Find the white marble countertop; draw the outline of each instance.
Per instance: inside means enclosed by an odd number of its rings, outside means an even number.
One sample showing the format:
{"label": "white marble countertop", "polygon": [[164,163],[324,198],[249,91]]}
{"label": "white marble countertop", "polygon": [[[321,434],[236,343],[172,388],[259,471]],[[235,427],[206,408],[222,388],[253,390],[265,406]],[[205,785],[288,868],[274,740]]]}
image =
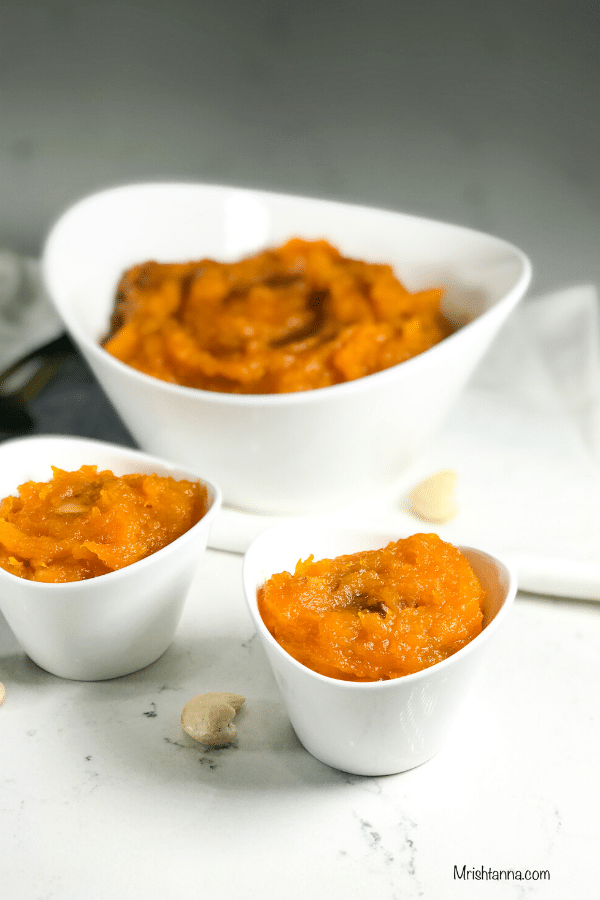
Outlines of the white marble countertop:
{"label": "white marble countertop", "polygon": [[[445,749],[435,759],[407,773],[381,778],[354,777],[331,769],[310,756],[296,740],[244,604],[240,555],[208,550],[193,587],[174,644],[158,662],[137,674],[105,683],[68,682],[44,673],[25,657],[0,616],[0,677],[7,691],[0,713],[0,893],[2,900],[130,900],[172,900],[182,897],[342,900],[372,896],[385,900],[420,898],[591,898],[597,889],[600,834],[598,747],[600,662],[600,606],[596,603],[519,595]],[[248,698],[237,718],[238,738],[229,748],[205,753],[180,727],[181,708],[195,693],[229,689]],[[549,872],[537,880],[514,880],[519,874]]]}

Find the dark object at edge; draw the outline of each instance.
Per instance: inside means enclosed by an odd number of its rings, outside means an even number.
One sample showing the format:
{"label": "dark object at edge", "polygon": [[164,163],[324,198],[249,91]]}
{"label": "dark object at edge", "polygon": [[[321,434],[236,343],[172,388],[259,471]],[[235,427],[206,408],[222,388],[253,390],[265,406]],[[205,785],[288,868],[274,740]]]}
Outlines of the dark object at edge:
{"label": "dark object at edge", "polygon": [[[56,375],[66,360],[77,352],[69,337],[65,334],[26,355],[0,374],[0,431],[13,435],[26,434],[34,428],[35,424],[27,406],[48,384]],[[21,374],[22,381],[18,380]]]}

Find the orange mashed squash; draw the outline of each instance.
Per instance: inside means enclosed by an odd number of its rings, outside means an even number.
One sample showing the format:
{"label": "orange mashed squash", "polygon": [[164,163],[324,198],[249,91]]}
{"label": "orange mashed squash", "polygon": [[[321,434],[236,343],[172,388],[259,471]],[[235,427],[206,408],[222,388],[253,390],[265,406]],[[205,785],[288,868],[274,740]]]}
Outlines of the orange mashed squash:
{"label": "orange mashed squash", "polygon": [[140,371],[166,381],[212,391],[249,394],[286,393],[320,388],[360,378],[398,364],[428,349],[450,334],[453,328],[440,312],[441,290],[437,288],[411,293],[396,279],[391,266],[345,258],[325,240],[306,241],[295,237],[277,249],[271,249],[234,263],[223,264],[210,259],[178,264],[146,262],[129,269],[119,282],[109,335],[102,344],[109,353]]}
{"label": "orange mashed squash", "polygon": [[97,467],[84,465],[77,471],[69,472],[53,467],[53,479],[44,483],[27,482],[19,487],[19,497],[6,497],[0,505],[0,566],[14,575],[37,582],[60,583],[89,579],[124,567],[156,552],[186,532],[204,516],[208,509],[208,494],[204,484],[154,475],[130,474],[118,477],[109,470],[98,472]]}
{"label": "orange mashed squash", "polygon": [[336,679],[365,682],[393,679],[427,668],[449,657],[476,637],[482,629],[484,591],[467,560],[459,550],[433,534],[417,534],[388,545],[382,549],[315,561],[313,556],[298,562],[294,574],[285,572],[271,576],[257,592],[259,613],[271,635],[296,660],[316,672]]}

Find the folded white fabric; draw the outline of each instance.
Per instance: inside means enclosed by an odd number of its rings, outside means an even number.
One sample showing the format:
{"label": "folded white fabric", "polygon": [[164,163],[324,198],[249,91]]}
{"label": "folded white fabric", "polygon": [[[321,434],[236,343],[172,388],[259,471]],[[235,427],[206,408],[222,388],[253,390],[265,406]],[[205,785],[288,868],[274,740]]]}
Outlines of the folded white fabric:
{"label": "folded white fabric", "polygon": [[[434,446],[409,471],[393,495],[344,511],[343,517],[361,518],[365,524],[389,528],[400,535],[431,530],[453,543],[477,546],[500,554],[515,566],[522,591],[600,601],[600,320],[596,290],[589,285],[562,290],[543,297],[524,301],[508,322],[476,372]],[[435,527],[411,515],[406,504],[408,492],[422,479],[445,468],[456,471],[458,513],[451,522]],[[278,518],[258,516],[224,508],[212,531],[210,546],[243,552],[254,537]],[[324,518],[338,519],[339,513]]]}
{"label": "folded white fabric", "polygon": [[59,336],[65,330],[43,288],[38,260],[21,256],[7,250],[0,250],[0,373],[25,355]]}

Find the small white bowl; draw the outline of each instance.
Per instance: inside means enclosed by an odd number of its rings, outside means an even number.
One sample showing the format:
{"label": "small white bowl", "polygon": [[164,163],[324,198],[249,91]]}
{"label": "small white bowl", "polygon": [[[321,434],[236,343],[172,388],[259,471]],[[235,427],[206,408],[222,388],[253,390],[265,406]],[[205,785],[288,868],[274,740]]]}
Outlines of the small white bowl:
{"label": "small white bowl", "polygon": [[[310,513],[340,507],[395,486],[407,467],[438,431],[462,388],[504,321],[524,294],[530,279],[531,267],[523,253],[505,241],[461,227],[392,212],[339,203],[203,184],[140,184],[105,191],[80,201],[60,218],[49,235],[43,255],[43,272],[48,291],[67,329],[138,444],[147,451],[198,471],[222,488],[227,504],[265,513]],[[349,257],[390,264],[409,291],[440,285],[445,291],[443,310],[451,320],[464,326],[444,341],[416,357],[384,371],[343,384],[298,393],[269,395],[232,395],[174,385],[146,375],[112,357],[99,344],[108,331],[118,280],[128,267],[146,260],[180,261],[210,257],[227,262],[269,246],[278,245],[292,236],[327,239]]]}
{"label": "small white bowl", "polygon": [[[220,507],[221,495],[218,487],[203,480],[207,487],[211,505],[205,516],[187,532],[153,555],[114,572],[87,580],[62,584],[45,584],[22,579],[0,568],[0,609],[24,650],[35,663],[52,674],[69,679],[87,681],[103,680],[132,673],[157,660],[168,649],[178,625],[188,590],[206,546],[210,527]],[[83,465],[97,465],[99,470],[110,469],[117,475],[134,473],[155,474],[196,481],[198,476],[133,450],[93,440],[54,436],[39,436],[9,441],[0,445],[0,498],[16,494],[19,486],[28,481],[48,481],[52,476],[52,465],[71,472]]]}
{"label": "small white bowl", "polygon": [[426,762],[441,749],[468,690],[488,644],[513,602],[517,588],[515,575],[506,564],[485,552],[470,547],[460,547],[486,591],[483,630],[475,639],[449,658],[427,669],[394,680],[362,683],[338,680],[316,673],[295,660],[275,641],[262,621],[257,604],[257,590],[272,574],[294,570],[298,560],[314,554],[316,560],[385,546],[400,535],[357,528],[328,527],[307,520],[267,529],[255,540],[244,557],[243,582],[249,610],[284,700],[292,726],[304,747],[319,760],[335,768],[357,775],[385,775],[399,773]]}

